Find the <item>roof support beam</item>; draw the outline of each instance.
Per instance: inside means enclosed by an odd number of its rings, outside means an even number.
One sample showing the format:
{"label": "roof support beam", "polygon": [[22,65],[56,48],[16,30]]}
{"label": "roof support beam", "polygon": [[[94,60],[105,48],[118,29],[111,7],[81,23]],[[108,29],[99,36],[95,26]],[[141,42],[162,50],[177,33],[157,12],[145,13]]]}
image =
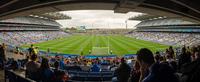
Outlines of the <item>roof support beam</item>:
{"label": "roof support beam", "polygon": [[134,9],[135,8],[139,5],[143,3],[145,0],[121,0],[119,4],[114,8],[114,11],[117,13],[125,13],[129,12],[129,11]]}
{"label": "roof support beam", "polygon": [[186,7],[198,13],[200,13],[200,7],[198,3],[200,3],[200,1],[199,0],[195,0],[197,1],[193,0],[192,1],[195,1],[196,2],[192,2],[190,1],[192,0],[170,0],[176,3]]}
{"label": "roof support beam", "polygon": [[172,2],[174,1],[166,0],[149,0],[145,1],[142,5],[142,6],[156,9],[165,11],[172,12],[176,14],[183,15],[181,16],[186,16],[193,19],[198,20],[200,20],[200,15],[196,12],[186,7],[179,4]]}

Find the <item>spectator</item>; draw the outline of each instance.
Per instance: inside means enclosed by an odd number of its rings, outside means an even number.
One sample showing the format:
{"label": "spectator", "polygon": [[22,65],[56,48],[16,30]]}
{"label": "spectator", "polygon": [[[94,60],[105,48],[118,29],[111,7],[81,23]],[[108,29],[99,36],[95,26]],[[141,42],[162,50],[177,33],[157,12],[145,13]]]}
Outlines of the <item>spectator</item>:
{"label": "spectator", "polygon": [[158,52],[156,52],[155,57],[155,62],[160,63],[161,59],[160,53]]}
{"label": "spectator", "polygon": [[179,70],[182,66],[191,62],[191,60],[190,53],[189,55],[186,51],[186,48],[184,47],[183,46],[181,55],[179,55],[178,64],[178,68]]}
{"label": "spectator", "polygon": [[30,78],[31,79],[36,80],[36,77],[35,77],[38,70],[40,66],[40,64],[36,62],[37,58],[37,55],[31,55],[31,59],[30,57],[31,61],[27,62],[26,65],[26,77]]}
{"label": "spectator", "polygon": [[65,71],[60,70],[59,67],[59,62],[57,60],[54,64],[55,69],[54,70],[55,77],[54,82],[66,82],[69,78],[69,77],[65,72]]}
{"label": "spectator", "polygon": [[49,62],[47,58],[43,58],[41,64],[40,68],[39,68],[37,76],[39,76],[38,79],[38,81],[47,82],[51,82],[54,78],[54,74],[52,70],[50,69]]}
{"label": "spectator", "polygon": [[170,63],[174,61],[172,53],[172,50],[168,50],[170,49],[172,48],[169,48],[169,49],[166,49],[166,56],[165,54],[166,61]]}
{"label": "spectator", "polygon": [[120,63],[119,62],[115,62],[114,65],[111,66],[110,69],[112,71],[116,70],[119,66]]}
{"label": "spectator", "polygon": [[192,61],[195,61],[195,54],[198,50],[197,47],[192,47],[191,52],[191,57]]}
{"label": "spectator", "polygon": [[145,77],[149,74],[149,68],[155,63],[154,59],[153,54],[150,50],[146,48],[144,48],[140,49],[137,53],[137,60],[139,63],[140,67],[140,71],[141,73],[139,82],[142,82]]}
{"label": "spectator", "polygon": [[[65,69],[65,65],[63,59],[62,61],[62,57],[61,59],[58,55],[55,56],[57,60],[58,63],[59,61],[59,69],[65,70],[63,69]],[[53,61],[53,60],[52,59],[52,61]]]}
{"label": "spectator", "polygon": [[74,62],[74,64],[70,69],[70,70],[77,71],[81,71],[80,65],[79,67],[77,62]]}
{"label": "spectator", "polygon": [[38,47],[34,47],[36,48],[33,48],[33,53],[38,55],[39,54],[39,50]]}
{"label": "spectator", "polygon": [[117,78],[117,82],[128,82],[128,80],[130,76],[131,69],[129,65],[127,64],[125,59],[123,57],[121,60],[121,63],[119,67],[115,70],[115,74]]}
{"label": "spectator", "polygon": [[174,59],[175,57],[174,58],[175,54],[174,56],[174,51],[172,46],[170,46],[168,50],[169,50],[169,54],[170,58]]}
{"label": "spectator", "polygon": [[140,66],[138,62],[139,61],[135,61],[134,67],[131,73],[130,80],[129,78],[129,82],[139,82],[140,76]]}
{"label": "spectator", "polygon": [[195,57],[194,61],[193,61],[190,63],[182,67],[181,71],[183,74],[182,78],[182,82],[199,82],[200,80],[199,75],[200,77],[200,51],[199,50],[195,52]]}
{"label": "spectator", "polygon": [[90,71],[90,69],[91,67],[87,65],[87,63],[85,59],[84,62],[83,66],[81,66],[81,70],[84,71]]}
{"label": "spectator", "polygon": [[175,74],[175,70],[171,67],[170,66],[168,63],[156,63],[151,66],[149,75],[145,78],[144,79],[142,82],[179,82],[179,81],[176,75]]}
{"label": "spectator", "polygon": [[96,62],[92,65],[91,70],[93,72],[100,72],[101,69],[100,68],[97,61],[94,61]]}
{"label": "spectator", "polygon": [[14,71],[18,69],[19,65],[18,67],[18,62],[15,60],[14,59],[11,63],[6,69],[13,70],[14,70]]}
{"label": "spectator", "polygon": [[18,46],[17,45],[15,52],[16,50],[16,54],[20,54],[20,50]]}
{"label": "spectator", "polygon": [[32,55],[34,52],[34,48],[32,43],[28,50],[29,51],[29,55]]}
{"label": "spectator", "polygon": [[5,51],[5,45],[1,44],[3,45],[0,45],[0,61],[1,67],[0,65],[1,69],[4,69],[4,64],[6,60]]}

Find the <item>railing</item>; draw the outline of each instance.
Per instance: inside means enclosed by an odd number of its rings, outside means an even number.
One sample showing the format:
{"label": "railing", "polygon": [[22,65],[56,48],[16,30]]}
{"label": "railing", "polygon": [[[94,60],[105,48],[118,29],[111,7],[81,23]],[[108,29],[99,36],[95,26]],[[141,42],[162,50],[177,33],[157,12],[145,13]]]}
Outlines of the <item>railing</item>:
{"label": "railing", "polygon": [[70,76],[70,80],[68,81],[74,81],[72,82],[76,81],[87,82],[87,81],[96,82],[94,81],[103,82],[107,81],[105,82],[112,81],[113,75],[114,77],[114,72],[113,71],[105,72],[90,72],[76,71],[68,71],[68,73]]}
{"label": "railing", "polygon": [[4,79],[5,82],[37,82],[35,81],[34,81],[28,78],[26,78],[20,75],[13,71],[9,70],[5,70],[5,74]]}
{"label": "railing", "polygon": [[[106,82],[104,81],[108,82],[108,81],[110,82],[112,79],[114,75],[113,76],[114,72],[113,71],[105,72],[107,71],[103,72],[91,72],[75,71],[68,71],[68,73],[70,76],[70,77],[69,81],[66,82],[70,82],[79,81],[84,82],[91,81]],[[32,80],[28,78],[25,78],[25,77],[21,75],[16,73],[16,72],[9,70],[5,70],[5,75],[4,79],[5,77],[5,82],[37,82],[33,80]]]}

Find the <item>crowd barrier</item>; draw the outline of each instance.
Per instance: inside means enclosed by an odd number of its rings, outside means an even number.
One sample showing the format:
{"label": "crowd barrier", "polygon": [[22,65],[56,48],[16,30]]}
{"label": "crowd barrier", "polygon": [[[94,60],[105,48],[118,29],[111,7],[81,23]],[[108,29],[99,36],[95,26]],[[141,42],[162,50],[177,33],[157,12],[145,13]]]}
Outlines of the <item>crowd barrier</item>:
{"label": "crowd barrier", "polygon": [[90,72],[76,71],[68,71],[68,73],[70,76],[70,81],[74,82],[74,81],[89,82],[95,82],[93,81],[98,82],[111,82],[114,75],[114,72],[112,71],[107,72],[109,71],[106,72]]}
{"label": "crowd barrier", "polygon": [[26,78],[18,74],[13,71],[9,70],[5,70],[5,78],[4,76],[5,80],[4,78],[5,82],[37,82],[35,81],[34,81],[28,78]]}

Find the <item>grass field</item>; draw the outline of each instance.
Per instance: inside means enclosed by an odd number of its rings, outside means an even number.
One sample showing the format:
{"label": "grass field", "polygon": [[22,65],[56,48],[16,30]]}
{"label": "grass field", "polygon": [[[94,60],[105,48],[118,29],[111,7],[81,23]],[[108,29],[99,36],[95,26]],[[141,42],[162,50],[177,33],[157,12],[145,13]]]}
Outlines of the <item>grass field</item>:
{"label": "grass field", "polygon": [[[52,52],[56,52],[70,54],[80,54],[87,55],[95,48],[99,48],[97,49],[102,50],[106,52],[106,50],[104,49],[99,49],[100,48],[105,48],[109,49],[107,51],[112,51],[113,54],[118,55],[130,54],[134,54],[141,48],[148,48],[154,52],[157,51],[166,49],[169,46],[148,41],[140,40],[128,37],[126,37],[122,35],[73,35],[68,37],[60,39],[48,41],[35,44],[34,45],[34,46],[38,46],[40,50],[46,50],[49,48]],[[31,45],[25,45],[22,47],[28,47]]]}

